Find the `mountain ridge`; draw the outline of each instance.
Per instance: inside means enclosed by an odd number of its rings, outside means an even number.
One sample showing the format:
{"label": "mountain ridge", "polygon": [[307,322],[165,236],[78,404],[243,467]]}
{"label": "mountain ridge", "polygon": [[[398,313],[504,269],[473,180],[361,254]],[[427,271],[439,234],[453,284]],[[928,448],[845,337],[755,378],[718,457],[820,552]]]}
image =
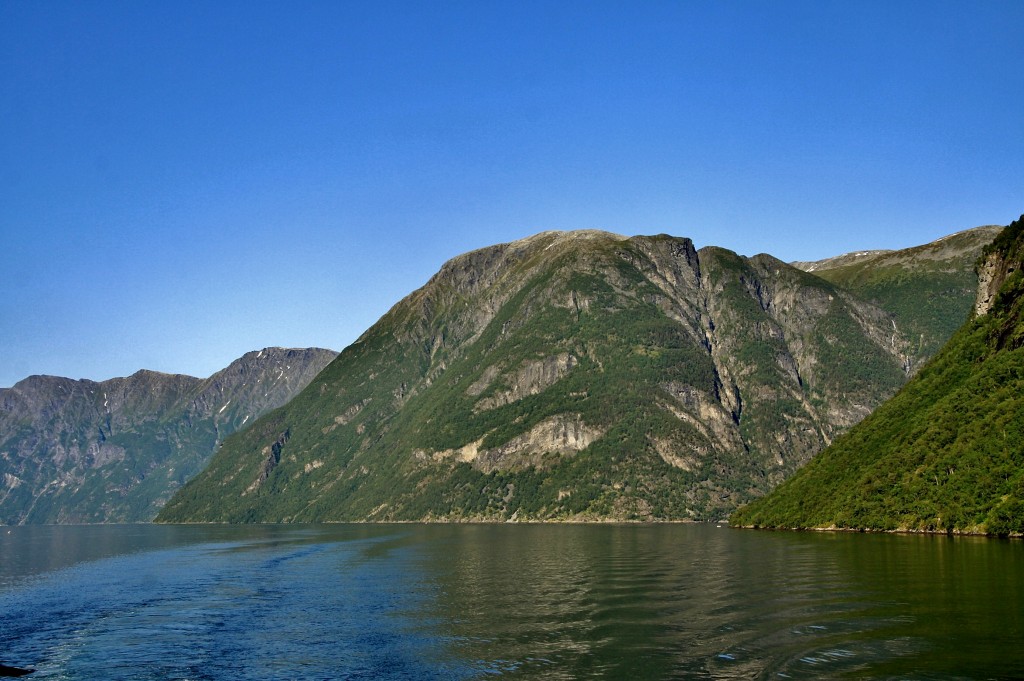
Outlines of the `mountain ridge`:
{"label": "mountain ridge", "polygon": [[924,359],[933,355],[969,316],[971,307],[964,302],[972,299],[978,281],[973,265],[985,245],[991,242],[1003,228],[996,226],[982,226],[947,235],[926,244],[899,250],[861,251],[810,263],[798,263],[801,269],[813,268],[813,273],[844,288],[873,303],[892,314],[898,330],[917,348],[911,353],[919,359],[910,367],[915,371]]}
{"label": "mountain ridge", "polygon": [[867,260],[879,260],[895,254],[911,254],[936,255],[940,250],[942,245],[966,238],[977,236],[986,241],[990,241],[1005,227],[998,225],[984,225],[962,230],[938,238],[925,244],[898,249],[873,249],[854,251],[813,261],[793,261],[788,264],[805,271],[818,273],[848,266],[861,264]]}
{"label": "mountain ridge", "polygon": [[977,261],[980,277],[974,314],[904,388],[769,495],[733,513],[730,524],[748,527],[801,528],[933,532],[1021,536],[1024,532],[1024,333],[1024,220],[1024,215],[1000,232]]}
{"label": "mountain ridge", "polygon": [[395,305],[292,401],[229,439],[207,467],[170,501],[157,521],[489,520],[714,519],[773,487],[904,383],[920,359],[909,340],[895,330],[892,314],[833,283],[764,254],[748,258],[714,246],[696,249],[690,239],[663,235],[624,238],[604,231],[577,233],[544,232],[522,240],[476,250],[450,259],[428,282]]}
{"label": "mountain ridge", "polygon": [[201,468],[220,440],[260,414],[287,401],[338,353],[328,350],[267,348],[245,354],[206,379],[142,369],[128,376],[98,381],[41,375],[30,376],[0,391],[0,522],[6,524],[49,522],[98,522],[150,520],[173,490]]}

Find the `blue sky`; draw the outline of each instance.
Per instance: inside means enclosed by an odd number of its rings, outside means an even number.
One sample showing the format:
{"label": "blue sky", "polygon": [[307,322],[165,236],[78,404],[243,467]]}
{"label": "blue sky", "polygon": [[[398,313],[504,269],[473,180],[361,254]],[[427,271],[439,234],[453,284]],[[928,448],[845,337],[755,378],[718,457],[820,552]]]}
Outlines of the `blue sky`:
{"label": "blue sky", "polygon": [[0,293],[0,387],[38,373],[102,380],[142,368],[207,376],[247,351],[271,345],[343,348],[454,254],[550,229],[599,228],[626,234],[670,233],[749,254],[768,252],[785,260],[817,259],[857,249],[908,247],[980,224],[1006,224],[1024,212],[1024,3],[1018,2],[460,2],[175,2],[0,0],[0,243],[5,258]]}

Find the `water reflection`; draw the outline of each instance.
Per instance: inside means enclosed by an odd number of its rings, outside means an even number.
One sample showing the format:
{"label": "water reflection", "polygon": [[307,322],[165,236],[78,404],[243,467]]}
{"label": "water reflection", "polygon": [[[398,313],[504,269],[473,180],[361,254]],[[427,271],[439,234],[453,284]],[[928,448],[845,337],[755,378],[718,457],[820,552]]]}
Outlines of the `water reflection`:
{"label": "water reflection", "polygon": [[515,679],[1001,678],[1017,676],[1024,667],[1022,636],[1024,543],[960,538],[748,532],[703,525],[394,525],[21,528],[0,540],[0,659],[39,666],[35,678],[211,679],[270,678],[463,679],[496,677]]}
{"label": "water reflection", "polygon": [[[431,620],[444,622],[458,644],[458,654],[483,669],[510,678],[822,678],[944,674],[971,676],[986,668],[1004,676],[1019,670],[1024,658],[1014,648],[1021,635],[1021,544],[944,538],[737,532],[712,526],[471,526],[423,529],[431,536],[423,563],[438,585]],[[964,650],[956,641],[969,640],[973,650]]]}

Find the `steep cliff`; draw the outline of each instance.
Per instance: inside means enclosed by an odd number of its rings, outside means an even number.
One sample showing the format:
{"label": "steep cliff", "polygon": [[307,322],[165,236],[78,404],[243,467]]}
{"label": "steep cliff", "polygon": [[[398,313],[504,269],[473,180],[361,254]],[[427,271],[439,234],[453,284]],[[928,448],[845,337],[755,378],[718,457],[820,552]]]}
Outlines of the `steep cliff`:
{"label": "steep cliff", "polygon": [[894,329],[908,340],[906,360],[910,369],[915,372],[924,361],[932,356],[969,317],[978,280],[973,268],[983,250],[1001,232],[1001,227],[985,226],[959,232],[924,245],[893,251],[866,251],[851,253],[822,261],[794,263],[798,268],[811,272],[880,307],[893,316]]}
{"label": "steep cliff", "polygon": [[735,525],[777,527],[812,527],[1009,534],[1024,533],[1024,269],[1024,216],[1004,229],[984,251],[978,265],[980,277],[975,314],[896,396],[843,436],[769,496],[736,512],[730,520]]}
{"label": "steep cliff", "polygon": [[408,295],[324,370],[296,399],[228,439],[207,468],[176,495],[157,518],[163,521],[269,521],[459,519],[713,519],[774,487],[906,381],[911,345],[885,310],[828,281],[765,255],[746,258],[720,248],[696,249],[688,239],[665,236],[627,238],[592,232],[549,233],[468,253],[449,261],[424,287]]}
{"label": "steep cliff", "polygon": [[207,379],[140,371],[128,377],[99,382],[44,376],[31,376],[9,389],[0,389],[0,520],[1,524],[150,521],[173,491],[201,469],[222,439],[272,408],[289,401],[337,354],[329,350],[271,348],[249,353]]}

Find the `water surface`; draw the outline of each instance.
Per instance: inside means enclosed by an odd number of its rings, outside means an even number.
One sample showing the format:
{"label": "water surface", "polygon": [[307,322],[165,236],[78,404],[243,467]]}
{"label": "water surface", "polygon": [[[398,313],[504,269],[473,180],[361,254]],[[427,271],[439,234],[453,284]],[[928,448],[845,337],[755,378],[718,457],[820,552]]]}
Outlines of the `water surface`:
{"label": "water surface", "polygon": [[970,679],[1009,678],[1024,676],[1024,543],[972,538],[736,531],[711,525],[478,525],[140,526],[0,527],[0,661],[38,669],[31,678],[72,679],[780,679],[785,678]]}

